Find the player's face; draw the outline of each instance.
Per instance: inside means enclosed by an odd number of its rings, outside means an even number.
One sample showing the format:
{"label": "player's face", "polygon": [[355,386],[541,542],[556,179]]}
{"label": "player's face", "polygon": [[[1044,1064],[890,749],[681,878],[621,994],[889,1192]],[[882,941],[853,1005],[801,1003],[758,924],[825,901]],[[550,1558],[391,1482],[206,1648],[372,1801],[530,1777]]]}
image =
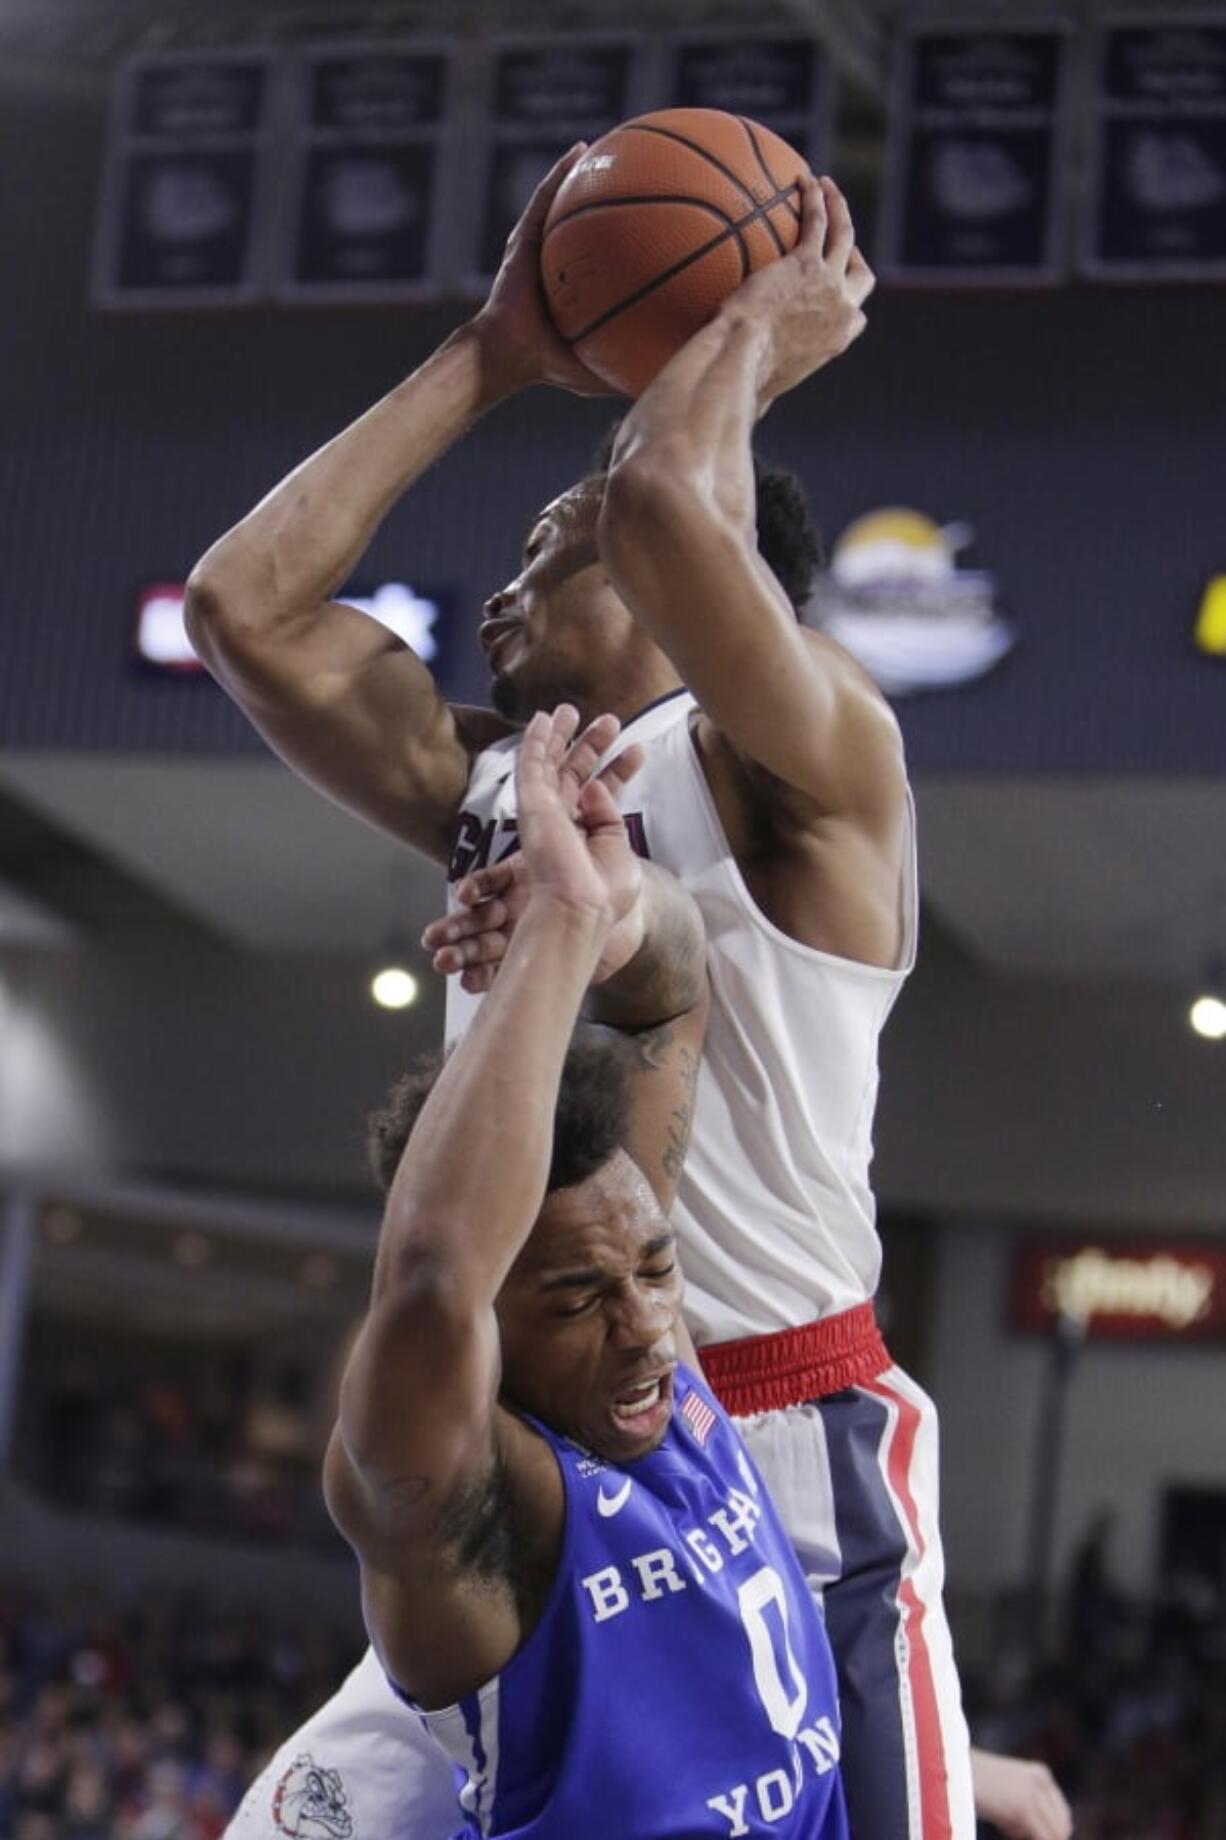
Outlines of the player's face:
{"label": "player's face", "polygon": [[586,704],[594,697],[614,695],[626,649],[643,645],[632,618],[613,588],[598,556],[596,530],[601,497],[598,485],[575,487],[543,509],[527,534],[520,572],[484,605],[479,636],[492,674],[492,700],[501,715],[522,722],[538,709],[550,709],[563,699]]}
{"label": "player's face", "polygon": [[621,1152],[585,1183],[549,1195],[536,1226],[497,1301],[503,1360],[503,1383],[508,1399],[597,1454],[619,1463],[647,1453],[663,1439],[671,1415],[681,1281],[673,1236],[647,1182],[628,1154]]}

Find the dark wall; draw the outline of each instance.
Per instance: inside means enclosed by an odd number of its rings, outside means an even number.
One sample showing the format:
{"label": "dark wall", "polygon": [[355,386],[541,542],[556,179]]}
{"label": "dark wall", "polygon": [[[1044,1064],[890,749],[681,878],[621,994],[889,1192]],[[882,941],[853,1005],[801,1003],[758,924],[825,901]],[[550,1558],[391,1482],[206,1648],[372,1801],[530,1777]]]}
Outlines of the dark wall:
{"label": "dark wall", "polygon": [[[871,506],[902,501],[976,529],[975,560],[994,570],[1025,635],[1017,653],[985,684],[907,704],[904,723],[917,769],[1222,771],[1226,669],[1193,653],[1189,630],[1207,576],[1226,570],[1226,290],[1112,290],[1074,286],[1024,297],[880,294],[868,333],[849,358],[781,404],[763,434],[766,448],[804,474],[830,534]],[[102,128],[101,104],[5,94],[0,115],[0,228],[7,280],[0,292],[0,742],[13,747],[77,746],[225,751],[257,745],[210,684],[150,681],[129,666],[127,648],[137,586],[182,577],[205,545],[296,461],[421,359],[461,310],[296,310],[107,318],[86,307],[87,271]],[[509,568],[526,513],[584,463],[607,411],[540,391],[500,411],[391,518],[371,557],[371,577],[456,585],[462,622]],[[480,663],[467,631],[456,649],[455,693],[481,695]]]}

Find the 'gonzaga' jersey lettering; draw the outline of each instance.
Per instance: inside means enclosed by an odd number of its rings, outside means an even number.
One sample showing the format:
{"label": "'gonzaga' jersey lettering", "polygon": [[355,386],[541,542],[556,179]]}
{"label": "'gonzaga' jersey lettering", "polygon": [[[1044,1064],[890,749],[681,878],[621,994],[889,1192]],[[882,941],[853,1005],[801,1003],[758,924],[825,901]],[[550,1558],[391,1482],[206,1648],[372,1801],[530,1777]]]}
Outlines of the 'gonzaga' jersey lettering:
{"label": "'gonzaga' jersey lettering", "polygon": [[[679,691],[627,724],[614,752],[635,741],[646,744],[646,763],[620,796],[635,848],[677,875],[699,902],[707,935],[712,1007],[697,1093],[693,1133],[672,1216],[683,1251],[687,1314],[700,1344],[789,1328],[860,1303],[875,1293],[881,1263],[870,1172],[880,1033],[913,961],[916,905],[913,849],[903,891],[904,953],[898,969],[881,969],[806,948],[774,927],[753,901],[724,836],[691,735],[695,699]],[[449,875],[452,880],[516,848],[514,769],[518,741],[512,737],[479,756],[465,798]],[[448,1039],[465,1030],[478,1002],[448,982]]]}
{"label": "'gonzaga' jersey lettering", "polygon": [[454,1707],[420,1715],[461,1772],[465,1834],[532,1840],[730,1840],[770,1834],[777,1840],[847,1840],[839,1763],[839,1728],[833,1665],[819,1610],[758,1475],[729,1419],[694,1375],[677,1370],[671,1426],[658,1450],[621,1467],[606,1464],[538,1424],[557,1455],[566,1491],[566,1528],[554,1587],[540,1623],[500,1675]]}

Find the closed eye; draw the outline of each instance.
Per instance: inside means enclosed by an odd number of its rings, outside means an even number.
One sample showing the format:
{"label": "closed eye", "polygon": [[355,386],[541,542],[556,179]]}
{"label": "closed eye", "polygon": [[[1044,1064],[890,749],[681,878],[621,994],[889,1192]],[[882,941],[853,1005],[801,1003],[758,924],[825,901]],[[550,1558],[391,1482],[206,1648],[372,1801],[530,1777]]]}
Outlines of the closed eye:
{"label": "closed eye", "polygon": [[561,1320],[576,1318],[591,1312],[600,1301],[600,1293],[594,1293],[575,1304],[565,1307],[556,1308],[552,1313]]}

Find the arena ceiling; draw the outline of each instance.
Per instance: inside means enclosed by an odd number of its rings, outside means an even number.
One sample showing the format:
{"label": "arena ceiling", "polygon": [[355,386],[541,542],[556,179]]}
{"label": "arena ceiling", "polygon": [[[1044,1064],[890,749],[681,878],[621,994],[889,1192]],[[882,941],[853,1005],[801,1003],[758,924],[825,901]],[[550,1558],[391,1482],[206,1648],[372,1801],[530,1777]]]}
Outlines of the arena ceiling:
{"label": "arena ceiling", "polygon": [[[865,99],[882,99],[887,89],[890,41],[898,25],[925,19],[982,21],[999,26],[1038,20],[1090,21],[1120,11],[1115,0],[1065,0],[1057,7],[1040,0],[0,0],[0,84],[84,81],[133,53],[246,42],[279,43],[338,35],[369,39],[415,32],[447,33],[464,41],[499,32],[648,31],[747,27],[763,33],[798,29],[821,37],[845,82]],[[1180,16],[1195,10],[1191,0],[1151,0],[1146,13]]]}

